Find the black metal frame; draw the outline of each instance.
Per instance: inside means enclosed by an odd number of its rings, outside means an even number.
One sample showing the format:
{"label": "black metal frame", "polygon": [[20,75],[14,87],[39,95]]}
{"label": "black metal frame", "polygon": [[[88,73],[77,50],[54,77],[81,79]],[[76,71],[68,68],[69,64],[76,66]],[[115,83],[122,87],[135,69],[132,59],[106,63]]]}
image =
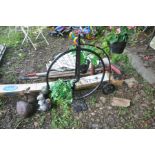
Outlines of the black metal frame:
{"label": "black metal frame", "polygon": [[[110,60],[108,55],[107,54],[102,48],[87,44],[81,44],[80,41],[80,34],[78,37],[78,42],[76,46],[76,48],[66,51],[57,56],[52,62],[49,67],[47,71],[46,79],[47,87],[47,88],[49,91],[50,92],[49,78],[49,74],[51,70],[52,67],[57,60],[64,55],[74,51],[76,51],[76,58],[75,75],[75,79],[73,83],[73,99],[80,100],[78,99],[83,99],[95,92],[98,88],[102,85],[105,74],[105,65],[102,59],[99,54],[98,55],[95,51],[85,48],[81,47],[81,45],[86,45],[94,47],[99,49],[103,51],[104,55],[105,54],[109,61],[109,66],[112,66],[110,64]],[[100,83],[92,90],[86,94],[80,97],[75,98],[74,89],[75,91],[75,85],[80,79],[80,54],[82,50],[85,51],[89,52],[93,54],[98,57],[101,62],[101,63],[103,67],[103,73]],[[109,80],[110,82],[111,67],[110,68]]]}

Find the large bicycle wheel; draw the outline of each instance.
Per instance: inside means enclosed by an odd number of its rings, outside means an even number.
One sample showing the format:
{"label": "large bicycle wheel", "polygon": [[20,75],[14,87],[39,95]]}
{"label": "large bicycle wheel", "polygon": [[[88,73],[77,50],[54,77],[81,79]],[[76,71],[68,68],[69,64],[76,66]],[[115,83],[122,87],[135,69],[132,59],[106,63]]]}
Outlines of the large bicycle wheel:
{"label": "large bicycle wheel", "polygon": [[[80,68],[77,69],[80,71],[80,78],[78,81],[76,78],[76,70],[77,72],[76,63],[76,48],[74,48],[65,52],[58,54],[48,67],[46,79],[47,85],[48,90],[50,91],[50,87],[49,80],[50,82],[50,77],[53,76],[51,72],[56,71],[58,72],[58,77],[57,75],[58,80],[60,78],[64,80],[64,81],[68,80],[72,80],[74,81],[73,88],[73,98],[77,100],[80,99],[82,99],[92,94],[93,93],[101,86],[105,76],[105,66],[103,61],[99,54],[98,54],[94,51],[93,50],[82,47],[81,46],[80,59],[81,57],[80,64]],[[97,83],[91,88],[87,89],[83,92],[80,89],[80,94],[81,92],[83,93],[77,96],[75,92],[79,86],[82,79],[86,79],[90,80],[90,67],[89,63],[90,61],[90,57],[95,57],[97,61],[96,68],[101,68],[95,76],[98,77]],[[87,56],[84,59],[83,55]],[[55,72],[53,73],[56,74]]]}

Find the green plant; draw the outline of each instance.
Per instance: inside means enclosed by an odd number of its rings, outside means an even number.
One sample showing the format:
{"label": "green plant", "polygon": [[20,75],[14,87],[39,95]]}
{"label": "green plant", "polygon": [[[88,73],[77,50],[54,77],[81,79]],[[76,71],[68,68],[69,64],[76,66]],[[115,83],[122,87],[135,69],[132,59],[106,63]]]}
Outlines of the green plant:
{"label": "green plant", "polygon": [[18,32],[12,31],[9,33],[9,31],[8,27],[4,27],[3,30],[5,33],[2,33],[0,36],[0,44],[6,44],[7,46],[16,47],[21,43],[22,39],[22,34]]}
{"label": "green plant", "polygon": [[52,112],[52,116],[51,125],[52,128],[68,128],[72,126],[74,122],[74,121],[71,115],[70,107],[72,100],[72,81],[64,81],[59,79],[50,86],[51,90],[51,92],[50,96],[52,100],[53,100],[56,105],[57,109],[55,109],[53,108],[51,112]]}
{"label": "green plant", "polygon": [[104,50],[107,54],[110,54],[110,50],[107,39],[105,38],[107,37],[103,37],[102,42],[102,46]]}
{"label": "green plant", "polygon": [[50,96],[52,100],[58,104],[62,104],[66,105],[65,104],[67,105],[71,103],[72,101],[72,81],[66,81],[59,79],[50,86],[51,90],[51,92]]}
{"label": "green plant", "polygon": [[127,64],[129,60],[128,59],[127,55],[121,54],[112,54],[112,58],[111,59],[112,63],[122,62],[126,64]]}
{"label": "green plant", "polygon": [[[80,57],[80,64],[87,64],[87,60],[89,60],[95,67],[98,63],[98,59],[99,60],[97,56],[96,55],[84,50],[82,52],[81,50]],[[95,47],[87,45],[86,45],[83,47],[89,50],[91,50],[95,52],[101,56],[102,58],[104,54],[101,50],[100,50]],[[76,55],[76,51],[73,51],[72,53],[75,57]],[[68,49],[72,49],[76,47],[72,46]]]}
{"label": "green plant", "polygon": [[135,27],[130,26],[126,27],[128,26],[119,26],[121,27],[115,26],[113,26],[109,28],[109,31],[107,37],[107,42],[108,40],[109,44],[112,44],[116,42],[127,42],[129,35],[133,32],[133,28]]}

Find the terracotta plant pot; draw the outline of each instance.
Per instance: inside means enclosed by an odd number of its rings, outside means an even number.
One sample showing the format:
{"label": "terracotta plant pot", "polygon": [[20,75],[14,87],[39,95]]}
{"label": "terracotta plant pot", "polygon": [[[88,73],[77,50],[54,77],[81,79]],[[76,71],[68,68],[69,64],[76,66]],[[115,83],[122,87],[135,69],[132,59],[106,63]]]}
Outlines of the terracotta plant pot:
{"label": "terracotta plant pot", "polygon": [[115,53],[119,54],[123,53],[124,50],[126,46],[126,42],[116,42],[112,44],[110,44],[110,51],[113,53]]}

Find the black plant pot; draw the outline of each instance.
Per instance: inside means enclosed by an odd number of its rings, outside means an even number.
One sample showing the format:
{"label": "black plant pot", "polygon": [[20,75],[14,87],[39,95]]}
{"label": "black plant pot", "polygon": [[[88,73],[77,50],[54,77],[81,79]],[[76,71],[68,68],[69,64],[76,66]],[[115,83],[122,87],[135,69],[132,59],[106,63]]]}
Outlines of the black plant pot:
{"label": "black plant pot", "polygon": [[91,61],[87,60],[87,64],[81,64],[80,67],[80,73],[84,74],[87,73],[89,66],[90,62]]}
{"label": "black plant pot", "polygon": [[110,51],[113,53],[115,53],[119,54],[123,53],[124,50],[126,46],[126,42],[116,42],[112,44],[110,44]]}

